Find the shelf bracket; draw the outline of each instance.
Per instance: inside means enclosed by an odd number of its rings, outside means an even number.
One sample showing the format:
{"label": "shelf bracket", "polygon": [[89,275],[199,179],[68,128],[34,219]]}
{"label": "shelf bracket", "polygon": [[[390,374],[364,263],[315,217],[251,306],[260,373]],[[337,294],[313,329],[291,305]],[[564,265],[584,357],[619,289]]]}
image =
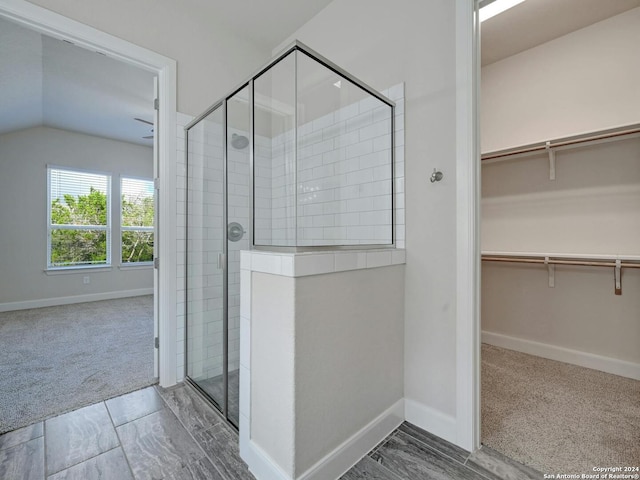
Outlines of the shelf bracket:
{"label": "shelf bracket", "polygon": [[556,171],[555,162],[556,158],[555,155],[555,151],[551,146],[551,142],[547,141],[545,147],[548,153],[549,157],[549,179],[551,180],[555,180],[556,178]]}
{"label": "shelf bracket", "polygon": [[614,272],[615,286],[615,295],[622,295],[621,282],[621,261],[619,258],[617,261],[616,259],[616,264]]}
{"label": "shelf bracket", "polygon": [[547,255],[545,258],[545,265],[547,265],[548,271],[548,284],[550,288],[554,288],[555,286],[555,265],[549,263],[549,258]]}

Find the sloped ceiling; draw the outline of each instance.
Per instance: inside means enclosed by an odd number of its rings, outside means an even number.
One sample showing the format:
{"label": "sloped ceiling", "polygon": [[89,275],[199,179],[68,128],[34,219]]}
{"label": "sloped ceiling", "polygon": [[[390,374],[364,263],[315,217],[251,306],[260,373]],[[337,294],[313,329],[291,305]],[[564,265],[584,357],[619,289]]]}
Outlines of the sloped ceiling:
{"label": "sloped ceiling", "polygon": [[151,146],[153,141],[141,138],[151,134],[151,126],[135,121],[135,117],[153,121],[153,74],[141,69],[56,39],[51,38],[4,20],[0,19],[0,121],[0,134],[42,125]]}
{"label": "sloped ceiling", "polygon": [[481,61],[483,66],[490,64],[552,40],[629,10],[640,6],[640,0],[527,0],[481,24]]}
{"label": "sloped ceiling", "polygon": [[0,93],[0,134],[15,130],[32,127],[42,124],[43,118],[43,93],[42,42],[41,35],[33,31],[22,28],[14,24],[0,19]]}

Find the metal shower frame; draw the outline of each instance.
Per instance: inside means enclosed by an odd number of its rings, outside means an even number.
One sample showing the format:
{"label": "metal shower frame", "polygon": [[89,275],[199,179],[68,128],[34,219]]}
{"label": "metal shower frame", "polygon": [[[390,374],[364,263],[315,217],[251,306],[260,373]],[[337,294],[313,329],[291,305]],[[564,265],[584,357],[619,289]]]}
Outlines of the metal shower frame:
{"label": "metal shower frame", "polygon": [[[395,102],[380,93],[328,59],[296,39],[272,59],[248,78],[239,84],[228,94],[213,104],[200,115],[184,127],[185,133],[185,157],[187,168],[185,192],[188,192],[189,184],[188,140],[189,130],[215,111],[222,107],[223,123],[223,197],[224,201],[223,216],[223,225],[227,227],[228,221],[227,201],[227,139],[228,133],[227,102],[244,88],[248,88],[249,118],[250,204],[249,213],[250,235],[250,249],[283,252],[294,252],[340,250],[388,249],[396,247],[395,136]],[[254,138],[255,131],[254,118],[254,80],[296,51],[306,55],[316,62],[332,71],[379,100],[391,108],[390,134],[391,172],[391,242],[386,244],[331,245],[324,246],[291,246],[261,245],[255,243],[254,212],[255,207],[254,180],[255,143]],[[224,397],[222,407],[213,402],[230,425],[239,428],[229,420],[228,389],[228,240],[225,232],[222,251],[223,289],[223,371]],[[188,302],[185,300],[185,380],[209,400],[213,400],[187,375],[188,357],[188,326],[186,321],[188,314]],[[188,248],[185,248],[185,294],[187,294],[188,264]],[[297,165],[297,107],[295,113],[295,152]],[[189,208],[187,200],[185,206],[185,215],[188,223]],[[185,243],[188,247],[188,228],[186,228]],[[296,59],[295,80],[297,87],[297,61]],[[294,182],[297,186],[297,167]]]}

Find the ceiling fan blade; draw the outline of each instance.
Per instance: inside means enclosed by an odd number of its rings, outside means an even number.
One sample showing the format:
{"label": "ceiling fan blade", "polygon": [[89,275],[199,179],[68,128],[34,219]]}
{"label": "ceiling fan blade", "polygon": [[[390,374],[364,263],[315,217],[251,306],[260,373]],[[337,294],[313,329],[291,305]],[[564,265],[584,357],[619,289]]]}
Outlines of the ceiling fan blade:
{"label": "ceiling fan blade", "polygon": [[143,119],[138,118],[134,118],[134,120],[150,125],[154,125],[154,123]]}
{"label": "ceiling fan blade", "polygon": [[154,137],[154,135],[149,135],[151,136],[147,136],[141,137],[144,139],[153,139]]}

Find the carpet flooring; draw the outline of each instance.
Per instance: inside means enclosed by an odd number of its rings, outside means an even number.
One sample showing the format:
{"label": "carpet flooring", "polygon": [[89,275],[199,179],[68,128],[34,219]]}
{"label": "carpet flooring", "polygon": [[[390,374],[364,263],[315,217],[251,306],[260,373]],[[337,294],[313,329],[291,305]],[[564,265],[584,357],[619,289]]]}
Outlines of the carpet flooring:
{"label": "carpet flooring", "polygon": [[0,313],[0,433],[10,431],[36,422],[40,420],[139,389],[155,383],[153,375],[153,296],[142,296],[129,298]]}
{"label": "carpet flooring", "polygon": [[510,457],[543,473],[558,474],[593,474],[593,467],[638,466],[640,458],[640,381],[483,344],[482,349],[482,443]]}

